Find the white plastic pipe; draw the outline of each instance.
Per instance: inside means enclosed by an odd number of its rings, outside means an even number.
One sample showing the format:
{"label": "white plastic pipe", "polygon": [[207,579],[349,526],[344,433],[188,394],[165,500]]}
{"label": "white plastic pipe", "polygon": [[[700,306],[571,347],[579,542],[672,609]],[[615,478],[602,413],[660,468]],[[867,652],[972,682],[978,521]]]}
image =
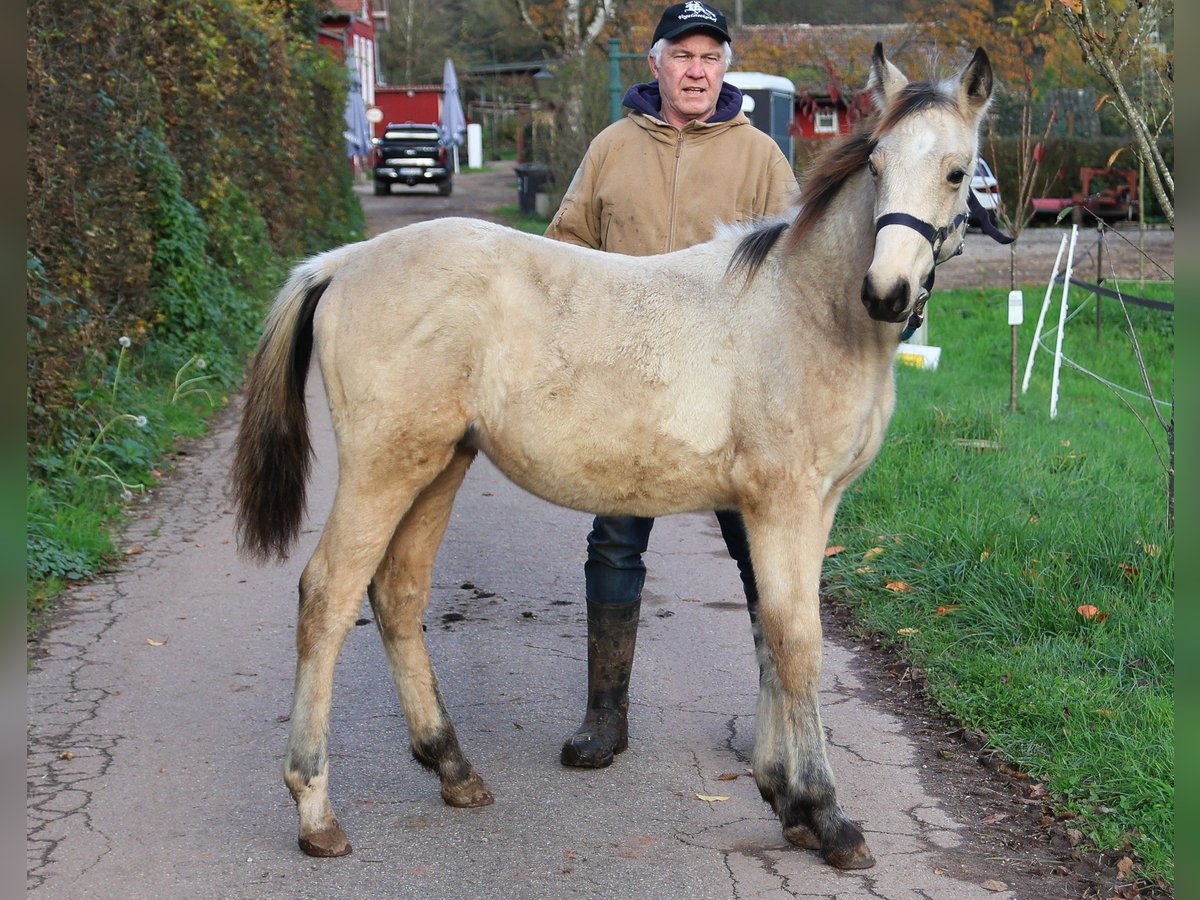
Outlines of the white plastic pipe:
{"label": "white plastic pipe", "polygon": [[483,162],[482,126],[478,123],[469,123],[467,127],[467,145],[468,167],[472,169],[482,168]]}
{"label": "white plastic pipe", "polygon": [[1043,303],[1037,321],[1022,383],[1022,393],[1027,392],[1031,377],[1032,370],[1048,307],[1051,301],[1053,285],[1058,274],[1063,254],[1066,248],[1069,235],[1064,232],[1056,258],[1053,271],[1049,279],[1045,293]]}
{"label": "white plastic pipe", "polygon": [[1062,357],[1062,348],[1068,304],[1068,293],[1070,282],[1073,272],[1073,255],[1076,244],[1078,229],[1078,225],[1072,225],[1071,238],[1069,247],[1061,300],[1051,389],[1050,418],[1055,418],[1057,414],[1060,373]]}

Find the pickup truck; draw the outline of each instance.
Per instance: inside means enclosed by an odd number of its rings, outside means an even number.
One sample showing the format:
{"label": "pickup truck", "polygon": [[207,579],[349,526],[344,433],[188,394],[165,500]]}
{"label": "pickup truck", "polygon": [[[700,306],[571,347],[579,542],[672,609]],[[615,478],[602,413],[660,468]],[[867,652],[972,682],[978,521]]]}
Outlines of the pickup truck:
{"label": "pickup truck", "polygon": [[388,195],[393,184],[400,183],[408,185],[427,184],[436,186],[440,196],[450,196],[452,189],[452,165],[449,148],[442,142],[439,125],[417,123],[389,123],[375,149],[374,180],[374,195]]}

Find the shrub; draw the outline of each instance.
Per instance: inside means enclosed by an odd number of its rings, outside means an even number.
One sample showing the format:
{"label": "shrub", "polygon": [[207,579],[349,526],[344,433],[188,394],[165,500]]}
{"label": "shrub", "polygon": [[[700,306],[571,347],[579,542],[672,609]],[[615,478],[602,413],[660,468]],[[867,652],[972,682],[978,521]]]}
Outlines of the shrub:
{"label": "shrub", "polygon": [[[263,308],[291,260],[357,238],[364,226],[342,140],[346,71],[340,62],[315,43],[318,6],[311,0],[35,0],[28,6],[27,81],[27,431],[29,440],[28,573],[48,586],[92,574],[112,549],[104,524],[119,514],[121,495],[154,482],[156,466],[180,435],[195,435],[221,392],[235,385],[257,334]],[[40,585],[31,596],[53,594]]]}

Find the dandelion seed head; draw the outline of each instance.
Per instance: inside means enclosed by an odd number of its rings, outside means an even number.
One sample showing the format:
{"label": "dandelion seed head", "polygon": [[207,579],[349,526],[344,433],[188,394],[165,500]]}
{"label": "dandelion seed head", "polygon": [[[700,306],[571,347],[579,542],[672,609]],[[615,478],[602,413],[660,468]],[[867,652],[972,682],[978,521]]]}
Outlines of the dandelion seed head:
{"label": "dandelion seed head", "polygon": [[133,493],[126,488],[121,495],[123,500],[127,502],[131,501],[133,498]]}
{"label": "dandelion seed head", "polygon": [[119,337],[118,342],[122,348],[127,349],[131,347],[132,341],[128,336],[123,335]]}
{"label": "dandelion seed head", "polygon": [[142,415],[138,415],[133,420],[135,425],[140,428],[144,428],[148,425],[148,420],[146,416]]}
{"label": "dandelion seed head", "polygon": [[197,369],[204,369],[207,367],[207,363],[205,359],[201,357],[197,359],[196,364]]}

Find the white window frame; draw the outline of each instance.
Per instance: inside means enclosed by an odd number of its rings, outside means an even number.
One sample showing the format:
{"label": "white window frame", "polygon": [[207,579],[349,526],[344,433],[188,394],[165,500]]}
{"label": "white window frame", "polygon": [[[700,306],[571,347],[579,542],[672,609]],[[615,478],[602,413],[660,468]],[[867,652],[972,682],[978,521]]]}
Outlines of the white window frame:
{"label": "white window frame", "polygon": [[837,134],[839,129],[838,116],[838,111],[836,107],[819,107],[814,116],[814,133],[819,134]]}

